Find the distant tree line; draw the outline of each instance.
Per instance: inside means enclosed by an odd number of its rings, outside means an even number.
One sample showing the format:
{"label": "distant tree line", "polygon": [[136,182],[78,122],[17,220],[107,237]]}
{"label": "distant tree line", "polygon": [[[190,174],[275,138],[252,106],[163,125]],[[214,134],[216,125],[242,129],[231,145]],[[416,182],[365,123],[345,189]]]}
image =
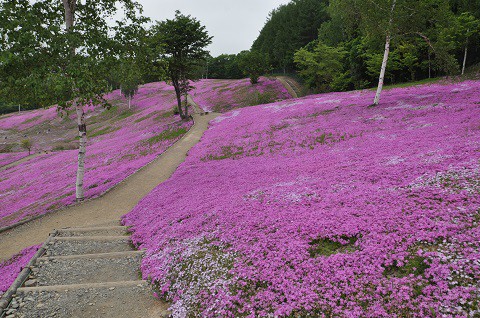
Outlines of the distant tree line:
{"label": "distant tree line", "polygon": [[[271,12],[266,23],[251,49],[265,55],[275,72],[298,72],[310,88],[320,91],[359,89],[377,85],[383,61],[386,65],[382,79],[387,83],[406,82],[444,75],[451,75],[463,73],[465,68],[480,62],[480,0],[474,0],[314,0],[293,0],[289,4],[281,6]],[[388,42],[388,54],[386,54],[386,38]]]}

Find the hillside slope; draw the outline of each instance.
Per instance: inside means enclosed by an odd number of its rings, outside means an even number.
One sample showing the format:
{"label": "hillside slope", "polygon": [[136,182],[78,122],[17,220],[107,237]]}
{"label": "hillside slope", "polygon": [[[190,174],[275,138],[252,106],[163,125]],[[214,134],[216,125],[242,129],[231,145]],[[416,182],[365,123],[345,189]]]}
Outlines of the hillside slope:
{"label": "hillside slope", "polygon": [[455,84],[439,84],[388,90],[379,107],[368,107],[375,92],[365,91],[328,94],[235,110],[219,117],[171,179],[160,185],[123,219],[125,224],[133,226],[135,244],[148,250],[142,266],[143,276],[153,278],[163,297],[173,302],[172,309],[176,315],[188,314],[211,317],[332,315],[354,317],[367,316],[384,317],[469,316],[479,312],[480,294],[480,229],[478,225],[480,218],[480,81],[468,81]]}
{"label": "hillside slope", "polygon": [[[87,146],[86,171],[84,183],[86,198],[92,198],[103,193],[120,182],[160,154],[177,140],[188,130],[192,123],[181,122],[178,116],[174,116],[172,110],[175,105],[174,91],[164,83],[153,83],[142,86],[134,100],[132,109],[127,109],[119,91],[115,91],[107,96],[114,106],[109,110],[91,108],[86,118],[89,138]],[[75,202],[75,181],[78,149],[76,149],[75,124],[73,115],[63,120],[57,116],[54,108],[39,110],[18,115],[14,114],[0,117],[0,128],[7,141],[13,145],[26,136],[32,140],[36,148],[46,152],[19,165],[2,171],[0,179],[0,227],[7,226],[62,207]]]}
{"label": "hillside slope", "polygon": [[205,111],[226,112],[238,108],[270,103],[281,100],[292,98],[288,91],[278,79],[272,78],[261,77],[258,84],[252,85],[249,79],[235,80],[225,80],[211,79],[201,80],[193,84],[195,87],[191,94],[196,103]]}

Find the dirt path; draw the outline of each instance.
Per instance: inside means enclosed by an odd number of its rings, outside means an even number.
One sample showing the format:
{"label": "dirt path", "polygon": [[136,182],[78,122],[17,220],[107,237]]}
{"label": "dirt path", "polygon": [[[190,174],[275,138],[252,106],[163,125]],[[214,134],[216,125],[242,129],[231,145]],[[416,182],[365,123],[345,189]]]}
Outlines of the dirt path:
{"label": "dirt path", "polygon": [[301,90],[295,82],[289,78],[285,76],[277,76],[277,79],[282,83],[289,93],[293,98],[297,98],[301,96]]}
{"label": "dirt path", "polygon": [[201,116],[193,113],[195,124],[185,136],[156,159],[107,193],[103,196],[96,199],[49,214],[0,234],[0,261],[7,259],[16,253],[25,248],[45,241],[52,230],[68,227],[90,226],[119,220],[121,216],[127,213],[145,196],[159,184],[168,179],[185,159],[188,151],[199,142],[210,121],[220,114],[209,113],[211,114]]}
{"label": "dirt path", "polygon": [[8,164],[0,167],[0,171],[3,171],[9,168],[14,167],[20,164],[28,161],[32,159],[41,155],[46,154],[43,152],[39,153],[37,153],[30,155],[18,160]]}

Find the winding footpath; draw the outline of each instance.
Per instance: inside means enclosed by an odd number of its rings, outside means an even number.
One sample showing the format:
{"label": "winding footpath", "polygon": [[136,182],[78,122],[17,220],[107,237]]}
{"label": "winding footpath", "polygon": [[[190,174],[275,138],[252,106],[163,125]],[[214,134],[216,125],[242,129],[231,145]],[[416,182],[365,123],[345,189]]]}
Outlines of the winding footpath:
{"label": "winding footpath", "polygon": [[208,129],[209,122],[220,114],[212,113],[204,115],[195,103],[190,99],[195,109],[193,116],[195,124],[181,139],[153,161],[126,179],[101,197],[48,214],[40,218],[14,228],[0,234],[0,261],[8,259],[26,247],[42,243],[48,238],[52,230],[70,227],[89,227],[104,223],[118,222],[122,216],[130,211],[144,197],[158,185],[168,179],[185,159],[189,150],[200,141],[204,131]]}

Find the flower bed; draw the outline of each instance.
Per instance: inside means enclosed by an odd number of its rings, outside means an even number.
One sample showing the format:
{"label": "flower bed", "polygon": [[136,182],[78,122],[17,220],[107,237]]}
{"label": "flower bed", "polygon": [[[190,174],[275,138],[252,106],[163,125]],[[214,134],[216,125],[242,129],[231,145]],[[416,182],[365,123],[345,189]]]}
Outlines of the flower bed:
{"label": "flower bed", "polygon": [[[135,107],[131,110],[125,110],[117,116],[107,120],[94,130],[90,130],[85,163],[86,169],[84,183],[86,199],[100,195],[154,159],[183,135],[191,127],[191,122],[183,123],[171,111],[176,102],[171,89],[161,82],[142,86],[132,103]],[[3,171],[0,180],[0,227],[10,225],[70,204],[75,201],[75,182],[78,150],[67,150],[41,155],[17,166]],[[120,99],[120,93],[117,91],[109,94],[108,99]],[[96,120],[93,116],[87,122]]]}
{"label": "flower bed", "polygon": [[480,291],[478,283],[480,279],[480,81],[470,81],[457,84],[420,86],[386,91],[379,107],[368,107],[375,92],[365,91],[327,94],[237,110],[219,117],[170,180],[160,185],[124,218],[124,223],[134,228],[133,240],[141,248],[148,249],[142,264],[143,278],[151,278],[157,285],[161,296],[173,302],[172,308],[175,317],[194,315],[210,317],[302,316],[384,317],[470,316],[479,315]]}
{"label": "flower bed", "polygon": [[0,263],[0,298],[4,292],[5,293],[14,281],[23,268],[27,265],[30,260],[35,254],[41,245],[36,245],[27,248],[23,250],[9,259],[5,261]]}
{"label": "flower bed", "polygon": [[191,94],[196,103],[205,111],[225,112],[236,108],[255,105],[271,103],[280,100],[290,99],[291,97],[286,88],[276,79],[261,77],[258,84],[252,85],[249,79],[235,80],[203,80],[193,83],[195,87]]}
{"label": "flower bed", "polygon": [[4,166],[19,160],[29,155],[28,154],[27,152],[14,152],[12,153],[0,153],[0,167]]}

